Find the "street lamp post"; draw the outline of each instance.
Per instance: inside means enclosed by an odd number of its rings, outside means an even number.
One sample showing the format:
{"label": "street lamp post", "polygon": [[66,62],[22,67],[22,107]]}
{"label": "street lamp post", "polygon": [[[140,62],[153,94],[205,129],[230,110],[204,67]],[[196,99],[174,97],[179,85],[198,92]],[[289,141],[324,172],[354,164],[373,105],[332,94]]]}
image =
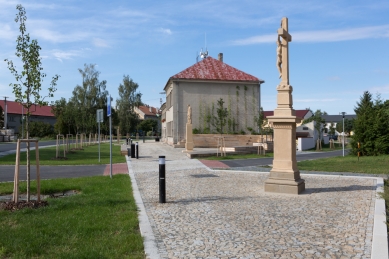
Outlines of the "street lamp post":
{"label": "street lamp post", "polygon": [[345,138],[344,125],[344,120],[346,112],[341,112],[343,119],[343,131],[342,142],[343,156],[344,158],[345,152],[344,146],[345,142]]}

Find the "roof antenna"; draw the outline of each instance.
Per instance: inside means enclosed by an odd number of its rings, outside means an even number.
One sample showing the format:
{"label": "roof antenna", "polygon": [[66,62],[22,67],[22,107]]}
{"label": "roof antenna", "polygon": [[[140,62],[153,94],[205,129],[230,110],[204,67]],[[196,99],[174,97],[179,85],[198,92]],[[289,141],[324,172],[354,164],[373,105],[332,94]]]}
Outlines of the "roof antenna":
{"label": "roof antenna", "polygon": [[207,58],[208,54],[206,42],[206,32],[205,35],[205,47],[206,49],[204,53],[202,48],[200,52],[200,57],[203,59]]}

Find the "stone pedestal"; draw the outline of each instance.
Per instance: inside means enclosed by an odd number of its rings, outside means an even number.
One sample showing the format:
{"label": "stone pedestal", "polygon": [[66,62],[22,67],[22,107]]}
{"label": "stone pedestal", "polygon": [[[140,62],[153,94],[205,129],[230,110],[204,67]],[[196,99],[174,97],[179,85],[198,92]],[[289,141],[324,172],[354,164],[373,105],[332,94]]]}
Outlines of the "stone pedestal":
{"label": "stone pedestal", "polygon": [[192,150],[193,150],[194,145],[193,141],[192,124],[187,123],[186,126],[186,141],[185,148],[187,151]]}
{"label": "stone pedestal", "polygon": [[288,85],[287,86],[277,87],[278,91],[278,107],[274,112],[274,116],[269,116],[268,121],[273,124],[274,136],[274,151],[273,168],[270,172],[269,178],[265,182],[264,188],[266,192],[270,192],[292,194],[299,194],[305,190],[305,181],[300,178],[300,173],[297,167],[296,156],[296,123],[300,123],[301,119],[295,116],[295,110],[292,109],[292,96],[291,98],[292,87]]}

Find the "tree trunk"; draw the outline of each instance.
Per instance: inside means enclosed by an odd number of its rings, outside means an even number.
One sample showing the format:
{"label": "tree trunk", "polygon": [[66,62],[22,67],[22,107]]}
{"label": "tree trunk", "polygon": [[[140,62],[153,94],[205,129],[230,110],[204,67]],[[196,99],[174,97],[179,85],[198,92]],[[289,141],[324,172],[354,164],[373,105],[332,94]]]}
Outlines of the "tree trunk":
{"label": "tree trunk", "polygon": [[[27,142],[27,151],[26,155],[27,161],[27,202],[31,201],[30,200],[30,144],[31,143]],[[29,137],[29,121],[30,107],[28,107],[27,112],[26,129],[26,138],[28,141]],[[28,104],[28,99],[27,102]]]}

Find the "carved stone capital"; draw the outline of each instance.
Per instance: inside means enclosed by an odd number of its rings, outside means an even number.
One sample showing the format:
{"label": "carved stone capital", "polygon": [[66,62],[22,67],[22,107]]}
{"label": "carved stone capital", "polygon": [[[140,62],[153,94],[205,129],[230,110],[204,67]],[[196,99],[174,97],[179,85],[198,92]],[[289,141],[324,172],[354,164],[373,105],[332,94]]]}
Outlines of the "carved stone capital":
{"label": "carved stone capital", "polygon": [[279,85],[278,85],[276,89],[278,90],[276,91],[289,91],[291,93],[293,91],[293,87],[290,85],[285,84],[281,84]]}
{"label": "carved stone capital", "polygon": [[292,129],[292,123],[281,123],[273,122],[273,128],[276,129]]}

